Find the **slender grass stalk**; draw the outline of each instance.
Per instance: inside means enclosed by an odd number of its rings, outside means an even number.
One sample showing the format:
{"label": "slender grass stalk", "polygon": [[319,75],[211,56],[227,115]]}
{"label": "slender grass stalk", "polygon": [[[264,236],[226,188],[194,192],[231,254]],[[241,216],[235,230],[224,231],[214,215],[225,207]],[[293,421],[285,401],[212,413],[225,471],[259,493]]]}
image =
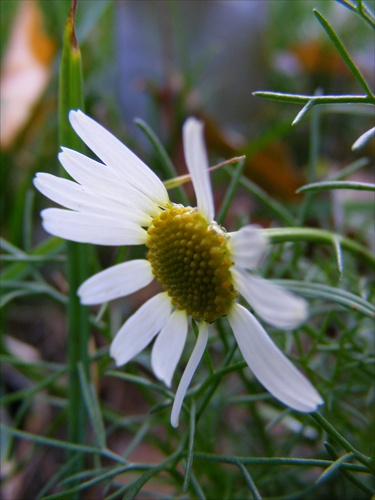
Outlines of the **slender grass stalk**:
{"label": "slender grass stalk", "polygon": [[223,223],[232,201],[239,183],[244,167],[244,162],[242,159],[235,168],[234,173],[232,177],[224,198],[218,213],[216,219],[219,224]]}
{"label": "slender grass stalk", "polygon": [[[169,178],[173,178],[177,176],[177,173],[172,162],[167,153],[164,147],[159,139],[151,128],[144,120],[140,119],[136,119],[135,122],[138,127],[144,132],[152,144],[158,154],[158,157],[161,161],[163,170]],[[179,202],[185,205],[189,205],[189,201],[181,185],[176,187],[176,192]]]}
{"label": "slender grass stalk", "polygon": [[[88,364],[88,344],[89,322],[88,308],[81,305],[77,293],[78,286],[88,277],[88,261],[84,245],[71,242],[67,242],[67,275],[69,284],[67,340],[68,346],[69,386],[68,397],[68,440],[73,443],[81,444],[85,441],[87,412],[82,394],[78,368],[81,362],[84,371],[89,377]],[[83,81],[80,51],[75,34],[75,16],[78,0],[73,0],[64,30],[62,56],[60,68],[59,95],[59,139],[61,145],[82,151],[82,143],[77,137],[69,123],[68,114],[71,109],[83,109]],[[69,474],[82,471],[83,455],[81,460],[73,461]],[[75,452],[69,451],[70,460]],[[71,498],[78,498],[74,494]]]}
{"label": "slender grass stalk", "polygon": [[[291,226],[296,225],[293,215],[282,204],[272,197],[261,188],[252,181],[244,176],[241,176],[239,183],[242,186],[253,195],[260,201],[269,209],[275,213],[279,218],[287,224]],[[232,177],[236,175],[236,172],[226,166],[225,168],[226,173]]]}
{"label": "slender grass stalk", "polygon": [[189,434],[188,453],[186,469],[184,481],[183,486],[183,492],[187,492],[189,484],[191,477],[193,463],[194,453],[194,444],[196,421],[196,414],[195,401],[193,397],[191,404],[190,417]]}
{"label": "slender grass stalk", "polygon": [[[314,108],[311,115],[310,136],[310,148],[309,152],[308,173],[308,181],[310,184],[315,182],[315,176],[316,166],[318,158],[320,146],[320,112],[319,108]],[[308,215],[312,202],[313,198],[313,194],[310,192],[308,192],[304,199],[300,212],[299,217],[299,225],[303,225]]]}

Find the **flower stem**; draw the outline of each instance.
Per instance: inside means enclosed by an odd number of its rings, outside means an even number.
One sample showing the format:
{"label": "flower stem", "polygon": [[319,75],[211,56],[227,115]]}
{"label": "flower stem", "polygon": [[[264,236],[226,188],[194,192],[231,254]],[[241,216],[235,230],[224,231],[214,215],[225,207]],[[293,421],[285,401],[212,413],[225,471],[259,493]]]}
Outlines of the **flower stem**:
{"label": "flower stem", "polygon": [[339,243],[342,248],[364,259],[369,264],[373,266],[375,262],[375,256],[366,248],[354,241],[342,235],[321,229],[301,227],[290,227],[286,228],[269,228],[260,230],[269,238],[271,243],[280,243],[294,241],[300,241],[331,244],[334,248]]}
{"label": "flower stem", "polygon": [[219,211],[217,215],[216,219],[219,224],[223,223],[229,209],[231,203],[235,194],[237,188],[244,168],[244,162],[242,159],[235,168],[234,173],[232,177],[224,198]]}
{"label": "flower stem", "polygon": [[[316,166],[318,158],[320,146],[320,109],[316,106],[311,113],[310,136],[309,162],[308,167],[308,182],[311,183],[315,182],[315,176]],[[298,225],[303,226],[306,219],[312,203],[313,198],[313,194],[309,192],[305,197],[300,212],[299,216]],[[316,95],[318,95],[321,93],[317,90]]]}
{"label": "flower stem", "polygon": [[325,419],[321,413],[317,412],[311,414],[311,416],[325,431],[332,439],[343,447],[347,452],[352,452],[358,461],[364,465],[373,472],[375,472],[375,464],[371,462],[370,458],[360,452],[353,446]]}
{"label": "flower stem", "polygon": [[[67,275],[69,284],[68,305],[68,321],[67,330],[69,383],[68,392],[68,440],[73,443],[81,444],[85,441],[87,413],[82,395],[78,369],[79,363],[82,363],[84,371],[88,376],[88,345],[89,323],[88,309],[80,304],[77,294],[78,286],[88,277],[88,267],[87,250],[84,245],[71,242],[67,242]],[[74,18],[78,0],[73,0],[64,31],[62,56],[60,68],[59,95],[59,134],[60,144],[78,150],[82,149],[82,144],[73,131],[69,123],[68,114],[71,109],[83,109],[83,83],[80,51],[75,34],[75,27]],[[83,455],[81,459],[72,460],[72,466],[69,470],[69,474],[74,474],[82,471]],[[72,459],[77,452],[71,451],[68,458]],[[78,498],[78,494],[73,494],[68,498]]]}

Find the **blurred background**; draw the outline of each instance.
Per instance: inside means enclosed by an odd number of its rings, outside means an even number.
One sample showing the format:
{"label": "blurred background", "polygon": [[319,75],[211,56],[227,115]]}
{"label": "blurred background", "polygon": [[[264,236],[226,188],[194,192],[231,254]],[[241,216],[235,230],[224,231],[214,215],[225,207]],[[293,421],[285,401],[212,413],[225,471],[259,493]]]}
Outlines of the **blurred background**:
{"label": "blurred background", "polygon": [[[293,211],[299,200],[296,189],[307,182],[311,122],[307,117],[295,129],[290,125],[300,108],[291,104],[279,103],[254,97],[251,92],[266,90],[303,94],[363,93],[311,12],[315,7],[331,21],[358,66],[373,87],[375,76],[375,54],[373,33],[358,17],[333,0],[240,0],[220,1],[156,0],[130,1],[85,0],[78,3],[76,26],[83,62],[86,112],[109,129],[136,152],[146,163],[159,173],[158,159],[147,138],[134,123],[135,117],[144,119],[162,140],[179,173],[185,173],[181,144],[181,126],[186,117],[193,114],[204,120],[211,164],[246,153],[244,173],[249,180]],[[63,29],[70,6],[70,0],[0,0],[1,100],[0,142],[1,150],[1,233],[4,253],[28,252],[47,239],[40,223],[39,210],[52,204],[34,191],[31,180],[38,170],[58,174],[58,75]],[[57,290],[56,296],[12,288],[4,290],[0,323],[4,352],[28,361],[65,362],[65,312],[62,298],[68,289],[60,254],[55,261],[25,272],[22,276],[43,278]],[[370,165],[351,179],[373,181],[374,140],[358,153],[351,152],[353,142],[375,122],[371,108],[342,107],[322,110],[320,143],[317,172],[322,179],[366,155]],[[332,196],[325,193],[310,215],[306,225],[338,230],[349,236],[360,234],[360,240],[367,246],[374,247],[374,234],[368,209],[369,198],[362,192],[337,192]],[[253,197],[239,189],[226,222],[228,229],[251,220],[265,226],[280,225],[280,221]],[[147,410],[144,399],[129,385],[105,377],[100,383],[100,397],[125,415]],[[45,463],[45,457],[38,454],[38,460],[24,468],[7,486],[5,498],[22,498],[27,490],[33,497],[49,476],[48,465],[36,475],[38,464]],[[43,433],[46,425],[51,425],[51,407],[37,400],[18,419],[29,432]],[[95,337],[96,347],[107,346],[111,334],[144,297],[133,297],[113,306],[109,330]],[[12,366],[3,367],[2,394],[31,386],[26,373]],[[229,178],[217,172],[213,177],[218,206]],[[114,250],[98,249],[99,262],[105,267],[113,262]],[[20,404],[15,404],[3,416],[5,421],[20,412]],[[19,458],[30,456],[29,443],[22,443],[18,450]],[[21,278],[5,261],[7,276]],[[49,464],[51,468],[63,458],[56,452]],[[151,458],[156,448],[145,448]]]}
{"label": "blurred background", "polygon": [[[181,124],[189,114],[198,115],[206,121],[208,143],[214,157],[227,157],[247,152],[247,175],[277,197],[289,199],[301,183],[308,153],[307,120],[294,129],[289,125],[300,108],[253,97],[252,92],[266,89],[290,93],[311,94],[318,90],[323,93],[360,93],[360,89],[319,24],[313,18],[312,9],[316,8],[333,20],[337,31],[345,35],[345,42],[359,67],[370,83],[374,84],[374,48],[370,31],[357,17],[334,1],[269,1],[265,0],[197,1],[144,0],[86,1],[79,3],[77,14],[77,35],[83,56],[86,111],[113,131],[144,156],[151,153],[148,141],[132,121],[137,117],[144,119],[159,135],[180,168],[183,162],[178,149]],[[69,0],[48,1],[1,1],[1,139],[4,194],[2,204],[2,220],[14,199],[11,186],[23,184],[25,190],[36,169],[56,170],[57,132],[57,77],[63,27],[70,4]],[[342,109],[325,117],[322,126],[329,134],[323,134],[322,159],[328,160],[330,169],[351,160],[350,146],[367,124],[360,115],[356,120]],[[22,193],[16,213],[22,214]],[[11,237],[20,242],[20,234]]]}

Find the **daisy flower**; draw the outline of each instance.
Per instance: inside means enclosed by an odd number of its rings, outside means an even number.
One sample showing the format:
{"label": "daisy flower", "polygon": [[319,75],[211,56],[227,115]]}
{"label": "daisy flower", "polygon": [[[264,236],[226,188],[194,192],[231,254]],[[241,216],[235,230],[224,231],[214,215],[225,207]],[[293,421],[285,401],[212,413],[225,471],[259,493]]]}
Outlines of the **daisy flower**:
{"label": "daisy flower", "polygon": [[80,286],[78,293],[83,304],[94,305],[132,294],[157,279],[163,290],[144,303],[121,327],[110,346],[110,353],[118,366],[126,364],[138,354],[156,337],[152,348],[151,365],[156,376],[170,387],[174,372],[183,351],[191,317],[198,323],[199,331],[196,343],[178,386],[171,412],[171,424],[177,428],[183,400],[207,344],[209,324],[226,315],[241,353],[257,379],[276,398],[291,408],[303,412],[314,412],[323,401],[309,381],[290,361],[275,344],[249,309],[238,302],[240,295],[261,319],[272,326],[289,330],[301,324],[307,318],[307,307],[304,300],[252,274],[265,254],[268,241],[257,227],[249,225],[229,234],[214,219],[214,205],[203,133],[203,124],[195,118],[188,118],[183,127],[184,154],[196,196],[197,208],[172,203],[162,181],[138,157],[102,126],[79,110],[69,112],[70,123],[77,134],[103,163],[96,161],[68,148],[63,148],[58,160],[74,181],[39,172],[34,180],[35,187],[47,197],[68,209],[50,208],[41,211],[44,229],[51,234],[77,242],[107,245],[145,245],[148,250],[145,259],[137,259],[115,265],[94,275]]}

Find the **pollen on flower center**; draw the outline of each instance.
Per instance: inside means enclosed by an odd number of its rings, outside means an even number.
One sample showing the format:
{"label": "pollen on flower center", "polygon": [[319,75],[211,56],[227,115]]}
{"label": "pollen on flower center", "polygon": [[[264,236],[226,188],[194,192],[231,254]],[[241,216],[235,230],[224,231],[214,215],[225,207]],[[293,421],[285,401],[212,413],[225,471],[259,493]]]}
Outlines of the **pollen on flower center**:
{"label": "pollen on flower center", "polygon": [[148,230],[148,236],[146,244],[149,249],[147,257],[152,266],[153,272],[157,280],[168,293],[172,300],[173,305],[195,318],[211,322],[217,318],[226,315],[230,306],[238,293],[233,287],[231,275],[229,269],[232,263],[227,245],[227,237],[220,227],[215,223],[208,223],[195,208],[173,205],[154,218]]}

